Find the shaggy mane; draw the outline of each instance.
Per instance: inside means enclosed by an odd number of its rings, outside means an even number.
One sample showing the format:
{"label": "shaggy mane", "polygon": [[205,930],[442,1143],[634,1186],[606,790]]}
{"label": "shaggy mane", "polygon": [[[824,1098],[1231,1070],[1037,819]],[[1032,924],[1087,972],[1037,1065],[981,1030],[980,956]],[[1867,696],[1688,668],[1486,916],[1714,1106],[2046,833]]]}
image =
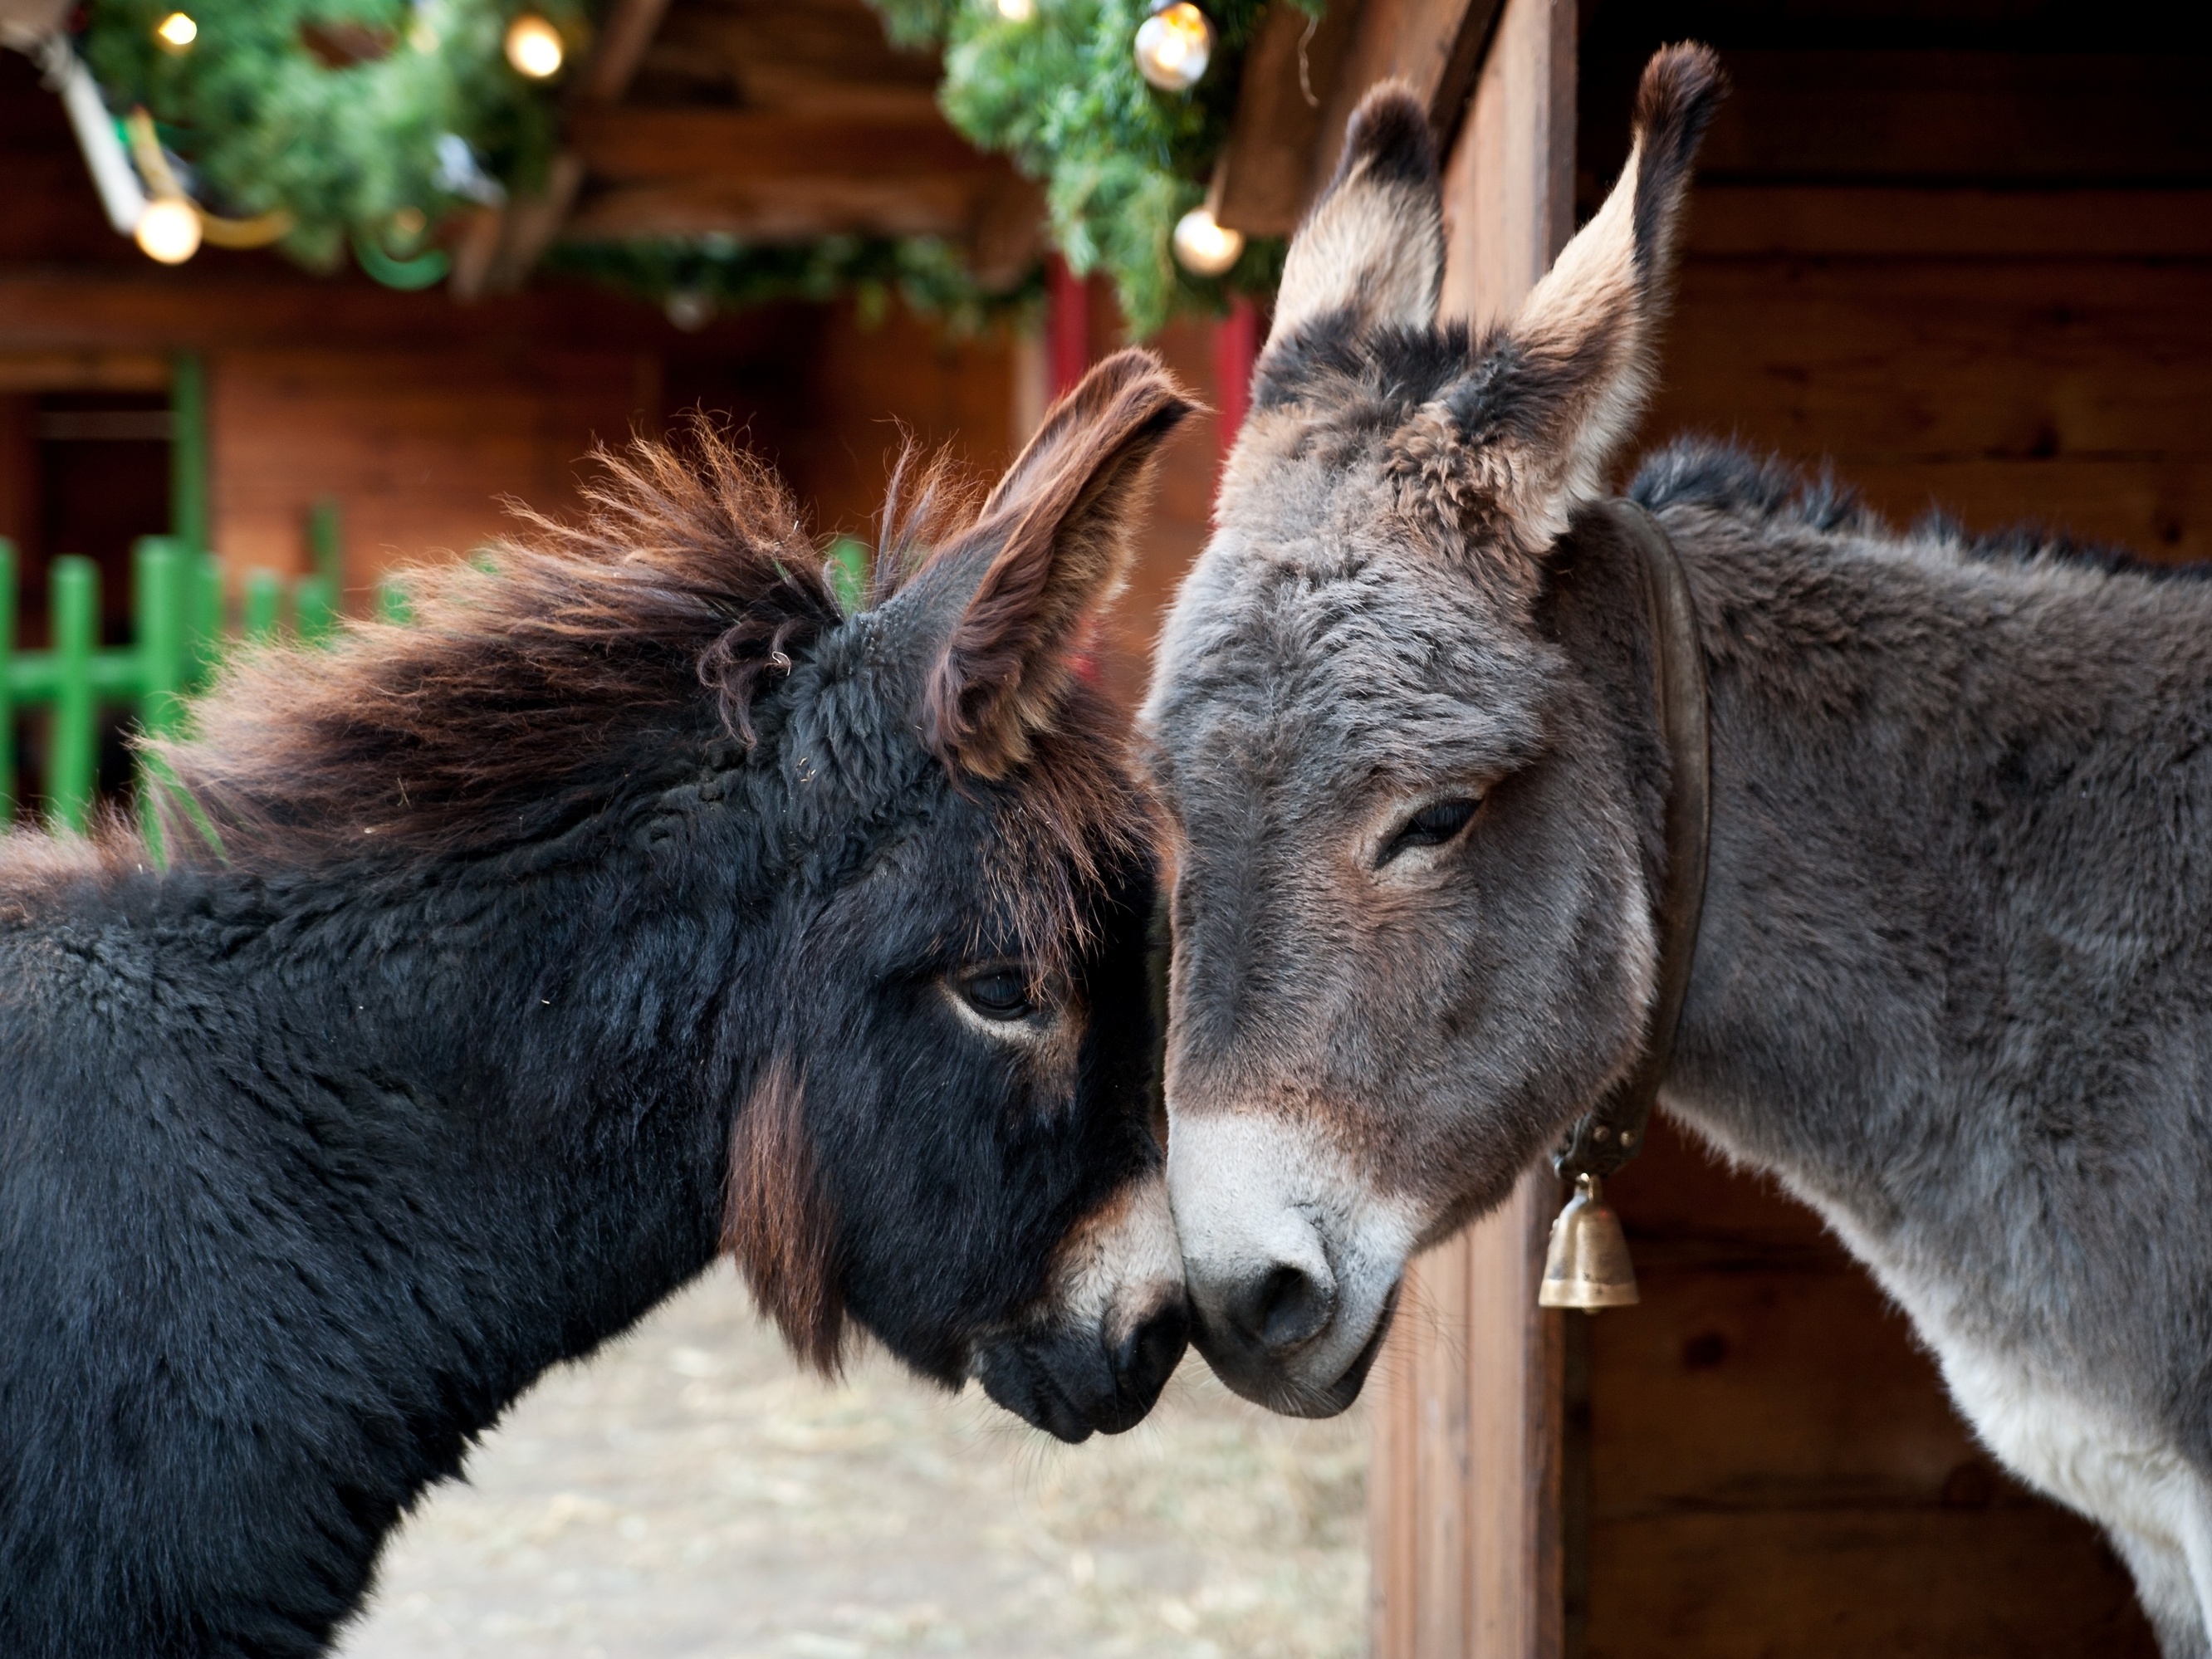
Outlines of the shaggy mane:
{"label": "shaggy mane", "polygon": [[1853,489],[1838,480],[1826,466],[1813,473],[1772,453],[1759,454],[1734,441],[1693,436],[1675,439],[1642,462],[1627,494],[1655,513],[1674,504],[1695,506],[1768,526],[1917,543],[1942,549],[1960,559],[2024,565],[2051,562],[2163,580],[2202,580],[2212,576],[2212,566],[2153,561],[2124,546],[2087,541],[2031,522],[1987,533],[1969,532],[1954,517],[1938,508],[1924,514],[1903,532],[1863,503]]}
{"label": "shaggy mane", "polygon": [[[228,861],[315,860],[385,846],[428,856],[550,834],[605,802],[657,753],[697,753],[677,736],[696,728],[705,692],[720,726],[701,735],[750,747],[753,705],[804,649],[843,618],[825,558],[776,476],[702,418],[691,419],[671,443],[635,437],[620,452],[593,451],[600,472],[574,520],[557,520],[511,501],[519,528],[477,559],[414,568],[403,579],[407,621],[349,619],[329,648],[279,647],[240,653],[192,708],[190,737],[143,745],[173,782],[161,791],[164,836],[172,856],[204,854],[211,830]],[[975,499],[949,461],[919,462],[910,447],[895,472],[866,603],[886,599],[926,566],[957,551]],[[1102,809],[1097,783],[1040,780],[1058,830],[1077,836]]]}

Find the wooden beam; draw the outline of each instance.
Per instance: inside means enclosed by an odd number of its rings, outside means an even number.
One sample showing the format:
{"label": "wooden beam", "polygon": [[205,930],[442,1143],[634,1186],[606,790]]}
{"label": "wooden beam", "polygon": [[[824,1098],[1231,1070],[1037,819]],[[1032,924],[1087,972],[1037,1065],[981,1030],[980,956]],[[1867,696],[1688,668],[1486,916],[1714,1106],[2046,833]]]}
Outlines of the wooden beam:
{"label": "wooden beam", "polygon": [[0,354],[0,393],[86,391],[158,392],[168,390],[172,377],[172,361],[156,353],[84,349],[79,350]]}
{"label": "wooden beam", "polygon": [[1287,0],[1275,0],[1245,57],[1231,131],[1213,176],[1211,204],[1218,222],[1251,235],[1287,235],[1294,228],[1308,199],[1313,158],[1323,116],[1361,10],[1361,0],[1334,0],[1318,21]]}
{"label": "wooden beam", "polygon": [[[457,251],[454,290],[456,297],[466,301],[484,292],[506,292],[518,289],[566,223],[580,189],[586,167],[574,150],[562,150],[551,160],[544,189],[533,195],[514,197],[499,213],[491,230],[472,223]],[[482,258],[485,243],[492,244],[489,259]]]}
{"label": "wooden beam", "polygon": [[[564,149],[553,159],[544,189],[532,197],[519,197],[468,224],[456,249],[451,286],[455,296],[465,304],[484,293],[519,289],[550,246],[562,234],[583,183],[586,164],[572,149]],[[623,97],[667,10],[669,0],[611,0],[591,52],[568,91],[572,109],[612,106]]]}
{"label": "wooden beam", "polygon": [[[1217,170],[1212,201],[1221,222],[1252,234],[1286,234],[1335,167],[1346,125],[1359,100],[1376,82],[1392,76],[1407,82],[1426,103],[1441,145],[1455,137],[1500,0],[1334,0],[1309,40],[1306,15],[1288,3],[1278,3],[1266,21],[1249,55],[1231,137]],[[1305,41],[1306,75],[1299,80],[1298,46]]]}
{"label": "wooden beam", "polygon": [[365,276],[322,277],[295,271],[274,261],[240,262],[228,269],[162,270],[144,261],[116,272],[0,270],[0,358],[30,360],[35,374],[77,373],[86,385],[142,383],[137,389],[150,389],[154,368],[182,348],[323,347],[337,339],[368,349],[453,349],[484,342],[525,357],[589,338],[594,345],[653,350],[667,337],[667,325],[657,313],[623,296],[573,283],[507,297],[472,310],[457,307],[438,293],[402,293],[379,287]]}
{"label": "wooden beam", "polygon": [[[1529,1170],[1502,1208],[1410,1267],[1398,1327],[1377,1365],[1370,1493],[1375,1592],[1372,1642],[1376,1659],[1565,1659],[1569,1587],[1565,1317],[1535,1306],[1546,1238],[1559,1196],[1548,1167]],[[1572,228],[1576,0],[1504,0],[1445,179],[1447,241],[1443,305],[1447,314],[1487,319],[1510,314],[1557,254]],[[1449,63],[1438,30],[1416,31],[1405,45],[1413,62]],[[1391,3],[1413,15],[1413,0],[1371,0],[1362,28]]]}
{"label": "wooden beam", "polygon": [[1448,147],[1456,135],[1487,40],[1498,15],[1499,0],[1366,0],[1341,71],[1327,100],[1310,173],[1310,189],[1317,190],[1334,173],[1349,117],[1368,89],[1386,78],[1402,79],[1425,101],[1441,143]]}
{"label": "wooden beam", "polygon": [[670,0],[612,0],[600,25],[596,41],[574,83],[570,97],[579,105],[618,103],[626,92],[666,12]]}
{"label": "wooden beam", "polygon": [[1483,62],[1463,132],[1448,157],[1445,179],[1446,261],[1443,311],[1484,325],[1508,316],[1546,271],[1572,232],[1576,127],[1575,15],[1571,0],[1508,0],[1492,48]]}
{"label": "wooden beam", "polygon": [[2163,189],[2014,191],[1879,186],[1714,185],[1699,183],[1692,202],[1686,252],[1692,258],[1818,256],[1893,258],[2212,258],[2212,191]]}
{"label": "wooden beam", "polygon": [[872,179],[858,175],[772,176],[756,179],[647,180],[595,191],[580,205],[567,227],[567,236],[580,240],[725,234],[764,242],[804,240],[830,234],[969,236],[983,217],[992,176],[982,174],[961,178],[939,175]]}
{"label": "wooden beam", "polygon": [[994,162],[966,143],[933,112],[928,119],[868,122],[782,111],[621,108],[579,112],[569,128],[572,142],[595,180],[614,183],[664,180],[763,185],[780,180],[819,178],[883,180],[981,174],[994,170]]}

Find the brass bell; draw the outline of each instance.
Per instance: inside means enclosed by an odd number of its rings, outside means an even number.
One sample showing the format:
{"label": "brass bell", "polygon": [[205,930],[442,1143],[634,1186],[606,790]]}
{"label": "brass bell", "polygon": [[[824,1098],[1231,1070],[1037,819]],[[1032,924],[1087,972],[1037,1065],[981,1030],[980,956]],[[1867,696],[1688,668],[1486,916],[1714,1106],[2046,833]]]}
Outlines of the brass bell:
{"label": "brass bell", "polygon": [[1586,1173],[1577,1177],[1577,1189],[1553,1224],[1538,1302],[1544,1308],[1577,1308],[1593,1314],[1601,1308],[1634,1304],[1640,1301],[1629,1250],[1618,1213],[1602,1200],[1598,1177]]}

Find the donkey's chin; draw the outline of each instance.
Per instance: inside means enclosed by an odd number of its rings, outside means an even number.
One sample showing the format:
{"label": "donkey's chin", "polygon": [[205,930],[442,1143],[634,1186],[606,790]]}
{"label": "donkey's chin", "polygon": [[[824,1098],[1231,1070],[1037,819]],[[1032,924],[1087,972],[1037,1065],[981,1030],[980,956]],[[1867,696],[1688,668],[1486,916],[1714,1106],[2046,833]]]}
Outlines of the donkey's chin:
{"label": "donkey's chin", "polygon": [[1071,1229],[1055,1252],[1046,1304],[1027,1322],[983,1340],[972,1367],[988,1395],[999,1404],[1064,1441],[1079,1443],[1093,1432],[1118,1433],[1132,1427],[1149,1412],[1187,1348],[1190,1327],[1181,1254],[1163,1176],[1155,1168],[1124,1186]]}
{"label": "donkey's chin", "polygon": [[988,1395],[996,1403],[1064,1442],[1078,1444],[1096,1432],[1115,1435],[1133,1427],[1150,1412],[1185,1351],[1189,1327],[1187,1309],[1178,1293],[1115,1341],[1097,1328],[1032,1327],[987,1340],[979,1350],[974,1369]]}

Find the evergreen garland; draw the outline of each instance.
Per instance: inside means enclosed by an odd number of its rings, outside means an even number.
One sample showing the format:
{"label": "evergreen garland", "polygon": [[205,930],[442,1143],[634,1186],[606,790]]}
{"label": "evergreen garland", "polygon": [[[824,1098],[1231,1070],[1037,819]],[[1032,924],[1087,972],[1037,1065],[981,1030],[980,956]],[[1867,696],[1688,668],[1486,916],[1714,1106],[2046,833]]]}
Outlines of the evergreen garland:
{"label": "evergreen garland", "polygon": [[[1207,172],[1227,137],[1243,52],[1264,17],[1268,0],[1200,0],[1218,34],[1213,64],[1188,93],[1159,92],[1143,80],[1132,53],[1135,33],[1149,10],[1145,0],[1036,0],[1033,16],[1011,21],[991,0],[872,0],[896,43],[944,47],[945,73],[939,101],[952,125],[981,148],[1006,152],[1024,173],[1044,182],[1054,240],[1077,274],[1103,269],[1115,281],[1124,315],[1137,334],[1151,333],[1178,310],[1218,310],[1230,294],[1272,292],[1285,251],[1279,240],[1255,239],[1232,270],[1219,279],[1198,279],[1176,264],[1170,243],[1176,221],[1203,200]],[[1323,0],[1296,0],[1316,15]]]}
{"label": "evergreen garland", "polygon": [[555,132],[550,101],[505,61],[502,40],[512,15],[533,9],[573,36],[584,22],[576,1],[527,6],[505,0],[182,0],[199,30],[188,49],[166,50],[154,31],[179,0],[92,0],[82,45],[90,69],[112,97],[144,106],[156,119],[162,143],[188,166],[193,194],[211,210],[240,216],[284,210],[295,221],[282,246],[311,267],[331,268],[349,242],[386,281],[450,208],[497,198],[501,185],[526,189],[541,181]]}
{"label": "evergreen garland", "polygon": [[895,295],[917,313],[940,320],[956,332],[971,332],[1004,316],[1034,309],[1042,297],[1041,273],[1034,270],[1015,288],[1000,293],[984,290],[970,274],[962,249],[940,239],[832,235],[808,244],[752,244],[730,235],[556,245],[545,257],[544,268],[626,289],[667,306],[672,318],[696,327],[714,311],[732,312],[777,301],[825,301],[849,292],[864,324],[879,320]]}

